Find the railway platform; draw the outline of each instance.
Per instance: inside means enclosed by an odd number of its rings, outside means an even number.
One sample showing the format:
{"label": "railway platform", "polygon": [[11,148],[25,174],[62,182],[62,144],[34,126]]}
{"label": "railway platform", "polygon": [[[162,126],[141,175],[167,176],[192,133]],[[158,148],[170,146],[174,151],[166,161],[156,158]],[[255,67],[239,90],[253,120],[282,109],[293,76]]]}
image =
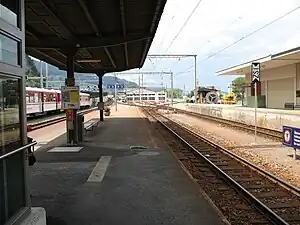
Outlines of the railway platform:
{"label": "railway platform", "polygon": [[128,224],[132,225],[153,224],[176,224],[180,225],[199,224],[223,224],[227,222],[193,181],[183,170],[149,122],[137,108],[119,104],[117,113],[112,106],[112,115],[108,117],[96,128],[85,137],[85,141],[82,146],[72,147],[63,146],[66,138],[62,138],[62,134],[47,142],[35,152],[37,163],[30,170],[30,183],[33,206],[39,206],[46,209],[47,225],[111,224]]}
{"label": "railway platform", "polygon": [[[185,110],[210,116],[219,117],[230,120],[241,122],[248,124],[255,125],[255,109],[248,107],[243,107],[239,105],[213,104],[203,104],[181,103],[177,103],[172,107]],[[276,130],[281,130],[283,125],[289,126],[300,127],[300,114],[299,110],[276,109],[264,108],[257,108],[257,121],[259,126]]]}

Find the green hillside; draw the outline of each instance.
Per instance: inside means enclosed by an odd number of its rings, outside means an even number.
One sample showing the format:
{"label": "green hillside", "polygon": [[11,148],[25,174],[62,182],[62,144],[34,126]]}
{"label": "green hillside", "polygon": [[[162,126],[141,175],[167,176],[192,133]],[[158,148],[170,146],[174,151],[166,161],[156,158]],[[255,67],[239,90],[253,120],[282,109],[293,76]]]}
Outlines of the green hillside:
{"label": "green hillside", "polygon": [[[38,78],[40,75],[40,62],[31,59],[30,57],[26,56],[26,74],[28,78],[26,82],[26,86],[35,87],[40,87],[40,79],[31,79],[34,77]],[[66,77],[66,71],[60,70],[58,68],[48,64],[48,83],[49,87],[57,88],[64,84],[64,81]],[[75,73],[75,78],[78,83],[80,82],[81,86],[98,86],[98,77],[94,74],[89,74]],[[124,79],[117,78],[117,82],[120,84],[124,84],[128,88],[136,88],[139,86],[135,83]],[[107,75],[103,77],[103,84],[106,90],[106,85],[111,85],[115,83],[115,78],[112,76],[107,76]],[[42,71],[43,75],[47,74],[46,73],[46,68],[44,63]],[[44,87],[47,85],[44,81]]]}

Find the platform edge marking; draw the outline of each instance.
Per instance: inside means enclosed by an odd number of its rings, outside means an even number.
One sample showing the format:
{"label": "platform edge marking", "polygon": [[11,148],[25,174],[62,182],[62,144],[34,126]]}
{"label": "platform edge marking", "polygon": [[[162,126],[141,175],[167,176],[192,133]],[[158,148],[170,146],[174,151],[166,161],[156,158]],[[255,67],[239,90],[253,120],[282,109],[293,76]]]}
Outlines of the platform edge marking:
{"label": "platform edge marking", "polygon": [[90,175],[87,181],[88,182],[98,182],[98,183],[102,182],[112,157],[113,156],[102,156],[97,163]]}

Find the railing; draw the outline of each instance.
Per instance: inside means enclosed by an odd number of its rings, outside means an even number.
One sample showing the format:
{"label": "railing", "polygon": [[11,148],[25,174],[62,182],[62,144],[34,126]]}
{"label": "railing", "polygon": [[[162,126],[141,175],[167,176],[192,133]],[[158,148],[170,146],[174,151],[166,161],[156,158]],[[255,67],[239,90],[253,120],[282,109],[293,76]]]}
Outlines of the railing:
{"label": "railing", "polygon": [[28,180],[26,169],[26,165],[27,161],[24,157],[24,152],[33,147],[38,142],[34,141],[28,144],[10,152],[0,155],[0,220],[0,225],[9,224],[14,224],[19,222],[19,220],[22,220],[24,216],[28,215],[29,211],[30,204],[27,184]]}
{"label": "railing", "polygon": [[24,150],[28,149],[28,148],[33,146],[37,144],[37,142],[35,141],[22,147],[10,152],[0,156],[0,160],[2,160],[8,157]]}

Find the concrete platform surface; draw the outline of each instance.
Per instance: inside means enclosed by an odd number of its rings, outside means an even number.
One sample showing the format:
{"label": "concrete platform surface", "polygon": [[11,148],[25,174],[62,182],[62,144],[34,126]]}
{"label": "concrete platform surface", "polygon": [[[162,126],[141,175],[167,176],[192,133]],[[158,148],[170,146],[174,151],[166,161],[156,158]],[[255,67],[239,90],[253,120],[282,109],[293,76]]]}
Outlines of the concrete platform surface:
{"label": "concrete platform surface", "polygon": [[[196,113],[212,116],[245,123],[253,125],[255,124],[255,109],[248,107],[242,107],[238,105],[209,104],[194,104],[180,103],[178,104],[174,104],[174,108],[182,109]],[[287,126],[300,127],[300,110],[267,109],[269,108],[257,108],[257,125],[259,126],[277,130],[281,130],[283,126]]]}
{"label": "concrete platform surface", "polygon": [[159,138],[155,134],[148,122],[135,107],[119,105],[116,113],[112,107],[112,116],[108,118],[88,135],[82,149],[68,151],[68,147],[60,146],[66,150],[49,152],[58,142],[53,141],[54,145],[45,146],[36,152],[37,162],[31,169],[31,179],[32,201],[33,205],[44,207],[47,213],[47,225],[97,225],[101,224],[110,225],[143,225],[170,224],[183,225],[206,224],[224,224],[212,206],[204,199],[197,186],[184,172],[169,150],[164,149]]}
{"label": "concrete platform surface", "polygon": [[38,207],[34,207],[31,209],[31,213],[29,215],[20,225],[46,225],[46,212],[44,208]]}

